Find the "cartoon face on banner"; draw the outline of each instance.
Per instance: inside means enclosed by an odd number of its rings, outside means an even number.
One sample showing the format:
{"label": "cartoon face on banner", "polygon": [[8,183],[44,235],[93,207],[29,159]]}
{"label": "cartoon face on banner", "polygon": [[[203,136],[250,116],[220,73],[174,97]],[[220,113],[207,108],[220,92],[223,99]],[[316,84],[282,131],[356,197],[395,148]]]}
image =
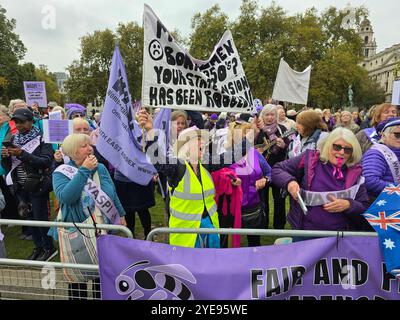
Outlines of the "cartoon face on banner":
{"label": "cartoon face on banner", "polygon": [[167,29],[149,7],[145,5],[144,14],[144,46],[142,96],[143,106],[214,112],[232,112],[251,113],[253,109],[253,100],[249,84],[240,60],[239,54],[235,45],[230,31],[226,31],[210,56],[209,60],[203,61],[193,58],[180,44],[176,42]]}
{"label": "cartoon face on banner", "polygon": [[155,39],[156,40],[151,41],[149,47],[149,53],[152,59],[156,61],[157,61],[163,58],[164,54],[163,48],[162,47],[159,41]]}
{"label": "cartoon face on banner", "polygon": [[175,265],[145,266],[151,264],[146,259],[135,263],[129,266],[119,274],[115,280],[115,288],[118,294],[126,297],[127,300],[147,299],[148,300],[193,300],[195,299],[186,281],[196,285],[196,280],[190,271],[182,265]]}

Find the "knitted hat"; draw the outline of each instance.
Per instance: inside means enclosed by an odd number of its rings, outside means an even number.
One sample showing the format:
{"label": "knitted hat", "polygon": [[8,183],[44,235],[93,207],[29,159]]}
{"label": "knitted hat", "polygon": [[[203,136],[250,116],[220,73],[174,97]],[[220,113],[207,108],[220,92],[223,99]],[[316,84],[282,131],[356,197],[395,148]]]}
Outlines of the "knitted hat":
{"label": "knitted hat", "polygon": [[378,129],[379,125],[380,127],[382,123],[378,124],[377,128],[377,132],[384,132],[387,128],[394,126],[400,126],[400,117],[393,117],[395,118],[391,118],[387,120],[386,119],[387,123],[382,127],[384,128],[380,131]]}
{"label": "knitted hat", "polygon": [[212,113],[214,114],[211,114],[210,119],[216,121],[214,120],[218,120],[218,115],[216,113]]}

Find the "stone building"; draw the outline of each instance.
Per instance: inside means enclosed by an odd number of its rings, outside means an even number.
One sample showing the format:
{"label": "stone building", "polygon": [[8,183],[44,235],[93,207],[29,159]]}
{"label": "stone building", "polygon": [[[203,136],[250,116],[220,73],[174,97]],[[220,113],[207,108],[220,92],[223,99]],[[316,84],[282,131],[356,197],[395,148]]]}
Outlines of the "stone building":
{"label": "stone building", "polygon": [[400,43],[388,48],[381,52],[376,53],[377,47],[376,41],[374,37],[374,32],[371,24],[369,20],[365,19],[362,23],[358,32],[363,41],[364,45],[363,50],[365,59],[362,63],[362,66],[368,71],[369,77],[377,81],[386,93],[386,102],[390,102],[391,100],[393,85],[395,79],[395,71],[396,67],[400,61]]}

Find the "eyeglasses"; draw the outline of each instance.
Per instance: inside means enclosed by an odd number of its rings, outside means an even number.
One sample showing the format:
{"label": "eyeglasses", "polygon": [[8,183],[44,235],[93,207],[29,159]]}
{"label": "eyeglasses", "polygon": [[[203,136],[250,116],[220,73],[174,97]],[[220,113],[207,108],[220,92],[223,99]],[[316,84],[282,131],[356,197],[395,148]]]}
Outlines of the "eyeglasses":
{"label": "eyeglasses", "polygon": [[400,139],[400,132],[393,132],[393,134],[396,139]]}
{"label": "eyeglasses", "polygon": [[80,118],[84,118],[85,116],[82,114],[74,114],[72,117],[72,119],[80,117]]}
{"label": "eyeglasses", "polygon": [[333,146],[333,150],[339,152],[342,150],[344,150],[344,153],[348,155],[351,155],[353,152],[353,148],[348,147],[344,147],[340,145],[336,144],[331,145]]}

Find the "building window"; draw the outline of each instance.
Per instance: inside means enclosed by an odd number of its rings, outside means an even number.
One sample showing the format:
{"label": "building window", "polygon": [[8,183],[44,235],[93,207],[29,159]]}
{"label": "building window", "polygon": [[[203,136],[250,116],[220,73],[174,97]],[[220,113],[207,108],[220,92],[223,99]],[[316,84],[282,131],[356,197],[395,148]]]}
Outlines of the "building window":
{"label": "building window", "polygon": [[[365,57],[369,57],[369,49],[365,49],[364,53]],[[372,63],[371,64],[372,66]]]}
{"label": "building window", "polygon": [[367,44],[369,43],[369,38],[367,35],[364,40],[366,45]]}

